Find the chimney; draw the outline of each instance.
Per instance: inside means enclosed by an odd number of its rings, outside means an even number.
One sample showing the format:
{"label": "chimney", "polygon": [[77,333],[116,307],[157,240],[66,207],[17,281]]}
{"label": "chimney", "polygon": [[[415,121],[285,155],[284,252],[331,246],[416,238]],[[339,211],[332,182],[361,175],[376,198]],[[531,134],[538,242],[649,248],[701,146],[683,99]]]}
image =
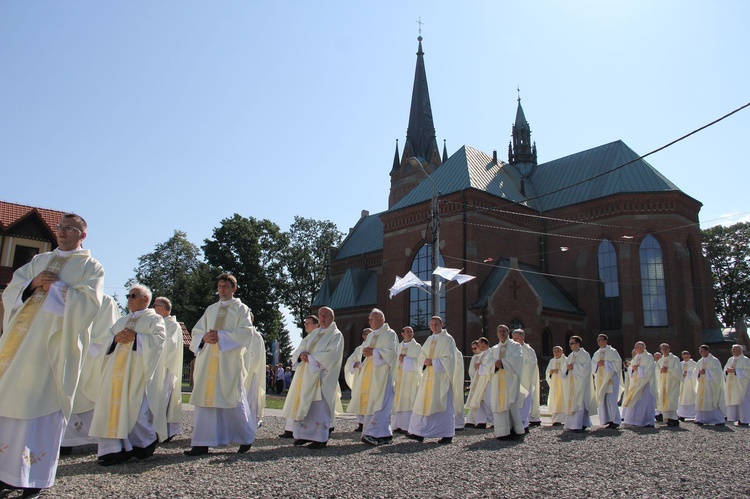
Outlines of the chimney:
{"label": "chimney", "polygon": [[493,150],[493,164],[496,165],[498,164],[497,150]]}
{"label": "chimney", "polygon": [[361,219],[369,216],[369,211],[367,210],[361,210]]}

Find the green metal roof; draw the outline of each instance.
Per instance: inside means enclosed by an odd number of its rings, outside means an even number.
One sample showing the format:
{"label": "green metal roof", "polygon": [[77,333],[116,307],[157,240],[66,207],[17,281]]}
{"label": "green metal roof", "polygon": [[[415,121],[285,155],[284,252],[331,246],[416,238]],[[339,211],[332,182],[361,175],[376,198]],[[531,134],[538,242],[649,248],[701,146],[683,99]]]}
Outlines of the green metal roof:
{"label": "green metal roof", "polygon": [[[520,193],[521,176],[517,169],[501,162],[495,163],[490,155],[469,146],[463,146],[430,175],[441,195],[449,194],[472,188],[478,189],[514,202],[524,202],[524,196]],[[392,207],[391,211],[427,201],[432,199],[433,191],[433,183],[428,177],[424,180]]]}
{"label": "green metal roof", "polygon": [[[518,269],[536,294],[541,298],[543,308],[571,313],[583,313],[573,302],[572,298],[568,297],[564,290],[558,287],[552,279],[539,273],[539,269],[530,265],[519,262]],[[489,300],[503,281],[510,271],[510,260],[502,257],[496,263],[490,274],[480,287],[479,292],[479,298],[472,308],[482,308],[486,306]]]}
{"label": "green metal roof", "polygon": [[542,212],[620,193],[635,192],[650,192],[679,191],[679,188],[660,173],[645,160],[635,160],[640,156],[619,140],[604,145],[539,165],[529,179],[537,195],[557,190],[603,173],[632,160],[637,161],[624,167],[595,179],[534,200]]}
{"label": "green metal roof", "polygon": [[350,233],[343,241],[333,260],[338,260],[361,254],[382,250],[383,246],[383,226],[379,213],[361,218]]}
{"label": "green metal roof", "polygon": [[372,305],[376,306],[377,284],[377,274],[373,271],[362,269],[350,268],[346,272],[330,298],[328,305],[335,310],[347,308]]}

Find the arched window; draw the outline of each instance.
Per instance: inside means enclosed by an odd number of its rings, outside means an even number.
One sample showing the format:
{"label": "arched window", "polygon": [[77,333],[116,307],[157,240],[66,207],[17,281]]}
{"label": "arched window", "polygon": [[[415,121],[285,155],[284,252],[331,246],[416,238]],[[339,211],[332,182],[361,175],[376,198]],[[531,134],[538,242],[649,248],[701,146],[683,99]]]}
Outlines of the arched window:
{"label": "arched window", "polygon": [[617,255],[614,247],[608,239],[604,239],[600,244],[598,250],[598,270],[600,282],[599,291],[599,296],[600,328],[604,330],[617,329],[621,327],[621,304],[619,292],[619,286],[617,260]]}
{"label": "arched window", "polygon": [[642,287],[644,322],[645,327],[668,326],[664,267],[661,247],[653,236],[647,235],[641,243],[639,251]]}
{"label": "arched window", "polygon": [[[421,289],[412,287],[409,291],[410,293],[409,325],[416,331],[429,329],[429,318],[433,315],[432,308],[431,295]],[[425,244],[419,251],[412,262],[411,271],[423,281],[431,281],[433,268],[432,263],[432,248],[430,244]],[[445,311],[445,294],[443,289],[441,293],[441,310]],[[443,266],[443,260],[441,255],[439,259],[440,266]]]}
{"label": "arched window", "polygon": [[521,320],[517,318],[514,318],[510,323],[508,327],[510,328],[511,333],[516,329],[522,329],[524,328],[523,324]]}

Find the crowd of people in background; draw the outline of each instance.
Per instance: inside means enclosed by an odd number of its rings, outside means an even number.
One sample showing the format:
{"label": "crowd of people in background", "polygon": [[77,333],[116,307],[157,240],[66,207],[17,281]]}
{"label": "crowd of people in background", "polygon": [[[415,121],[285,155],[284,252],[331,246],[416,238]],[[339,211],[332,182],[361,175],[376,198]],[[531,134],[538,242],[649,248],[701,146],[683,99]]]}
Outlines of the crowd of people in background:
{"label": "crowd of people in background", "polygon": [[267,393],[278,394],[283,394],[285,390],[288,390],[291,385],[292,378],[294,374],[290,366],[285,366],[281,363],[277,363],[275,366],[266,366],[266,389]]}

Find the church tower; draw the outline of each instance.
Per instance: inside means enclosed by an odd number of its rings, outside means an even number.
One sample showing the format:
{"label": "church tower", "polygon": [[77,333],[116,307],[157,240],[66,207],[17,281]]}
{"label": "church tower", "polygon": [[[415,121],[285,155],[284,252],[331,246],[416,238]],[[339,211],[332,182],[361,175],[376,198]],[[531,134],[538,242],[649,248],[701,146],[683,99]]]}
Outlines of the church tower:
{"label": "church tower", "polygon": [[417,158],[427,172],[431,173],[442,164],[440,153],[436,138],[427,82],[422,45],[423,38],[419,36],[417,58],[407,134],[400,161],[398,161],[398,143],[396,147],[396,157],[390,174],[391,178],[391,187],[389,197],[389,209],[393,206],[412,189],[426,178],[425,174],[412,158]]}
{"label": "church tower", "polygon": [[519,95],[515,123],[512,128],[512,139],[509,144],[508,153],[509,164],[516,166],[523,176],[529,176],[533,171],[537,165],[537,155],[536,144],[531,142],[531,132],[529,124],[526,119],[521,104],[521,100]]}

